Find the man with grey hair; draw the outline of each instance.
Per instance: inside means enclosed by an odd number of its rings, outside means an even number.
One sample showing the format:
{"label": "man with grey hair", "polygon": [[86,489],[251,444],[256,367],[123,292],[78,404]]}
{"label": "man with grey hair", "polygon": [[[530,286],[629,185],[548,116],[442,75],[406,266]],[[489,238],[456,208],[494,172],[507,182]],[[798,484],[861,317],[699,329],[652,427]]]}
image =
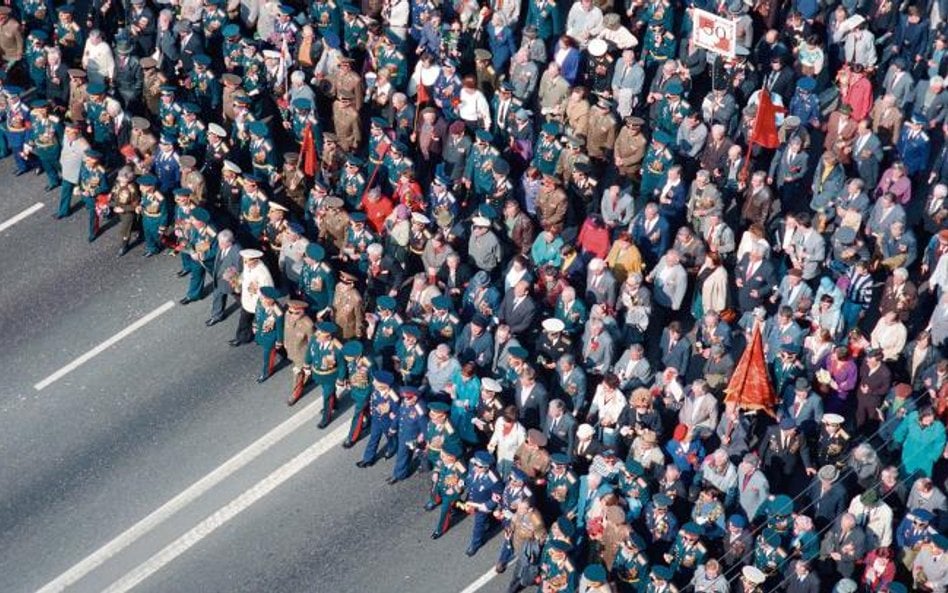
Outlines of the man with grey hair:
{"label": "man with grey hair", "polygon": [[655,304],[666,310],[677,313],[681,308],[688,285],[687,273],[681,264],[679,253],[673,249],[667,252],[652,272],[645,279],[653,284],[652,296]]}
{"label": "man with grey hair", "polygon": [[103,83],[108,86],[115,73],[115,64],[111,47],[102,37],[102,33],[97,29],[93,29],[89,33],[83,52],[81,63],[87,74],[89,84]]}
{"label": "man with grey hair", "polygon": [[621,356],[613,368],[613,372],[619,379],[622,392],[629,392],[637,388],[650,386],[653,378],[653,371],[649,362],[645,356],[644,348],[641,343],[632,343]]}
{"label": "man with grey hair", "polygon": [[617,105],[617,113],[623,118],[631,116],[644,85],[645,73],[641,65],[635,61],[635,54],[633,48],[623,50],[621,61],[616,65],[611,82],[612,89]]}
{"label": "man with grey hair", "polygon": [[427,370],[426,377],[431,393],[436,393],[444,391],[446,385],[451,383],[453,376],[461,371],[461,366],[458,360],[451,355],[451,348],[447,343],[442,343],[429,353],[427,361]]}
{"label": "man with grey hair", "polygon": [[235,243],[233,230],[225,229],[217,234],[218,249],[217,254],[211,266],[212,286],[212,298],[211,317],[205,322],[208,327],[212,326],[224,319],[226,303],[228,296],[236,296],[235,286],[241,270],[242,262],[240,255],[241,246]]}

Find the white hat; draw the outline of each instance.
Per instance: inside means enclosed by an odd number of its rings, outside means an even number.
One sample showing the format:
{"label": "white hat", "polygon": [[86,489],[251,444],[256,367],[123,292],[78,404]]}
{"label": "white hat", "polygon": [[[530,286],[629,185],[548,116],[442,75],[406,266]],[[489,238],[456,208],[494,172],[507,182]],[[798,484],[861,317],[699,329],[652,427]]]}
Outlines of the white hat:
{"label": "white hat", "polygon": [[486,377],[481,380],[481,388],[484,390],[496,393],[502,392],[502,387],[499,382],[495,379],[491,377]]}
{"label": "white hat", "polygon": [[565,325],[563,321],[557,318],[548,318],[542,322],[542,327],[545,332],[556,333],[562,332],[565,328]]}
{"label": "white hat", "polygon": [[831,424],[840,425],[844,423],[844,419],[841,415],[831,413],[827,414],[824,414],[822,418],[822,423],[827,424]]}
{"label": "white hat", "polygon": [[254,249],[244,249],[239,252],[240,257],[244,259],[259,259],[263,257],[263,253],[261,251]]}
{"label": "white hat", "polygon": [[269,204],[271,212],[272,211],[278,211],[287,212],[288,208],[276,202],[271,201]]}
{"label": "white hat", "polygon": [[754,566],[749,565],[742,568],[742,574],[744,578],[751,583],[758,585],[762,584],[766,581],[766,576],[761,570]]}
{"label": "white hat", "polygon": [[423,214],[415,211],[412,215],[412,222],[424,225],[428,225],[430,222],[429,218]]}
{"label": "white hat", "polygon": [[590,54],[594,57],[600,57],[606,54],[608,50],[608,46],[605,40],[597,38],[590,41],[588,45],[588,50]]}
{"label": "white hat", "polygon": [[214,123],[210,123],[208,126],[208,132],[217,136],[222,137],[227,137],[227,133],[223,127],[218,124]]}
{"label": "white hat", "polygon": [[279,51],[267,49],[262,52],[265,59],[278,59],[282,56]]}
{"label": "white hat", "polygon": [[595,432],[594,428],[590,425],[585,423],[580,425],[577,429],[577,436],[580,438],[588,438],[592,436]]}
{"label": "white hat", "polygon": [[242,172],[241,168],[236,164],[229,160],[224,160],[223,165],[224,169],[228,170],[237,174],[241,174]]}
{"label": "white hat", "polygon": [[476,216],[472,218],[473,226],[478,227],[490,227],[490,221],[486,217],[480,216]]}

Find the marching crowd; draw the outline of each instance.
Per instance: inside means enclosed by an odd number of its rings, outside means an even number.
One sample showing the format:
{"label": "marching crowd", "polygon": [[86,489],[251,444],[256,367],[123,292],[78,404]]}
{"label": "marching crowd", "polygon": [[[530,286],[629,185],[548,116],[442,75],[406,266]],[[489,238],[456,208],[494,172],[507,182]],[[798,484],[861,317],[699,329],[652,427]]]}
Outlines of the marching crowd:
{"label": "marching crowd", "polygon": [[[359,468],[394,458],[390,484],[424,472],[436,540],[464,513],[471,515],[470,557],[493,536],[502,540],[495,570],[510,575],[509,591],[652,593],[944,593],[948,587],[948,343],[948,37],[946,0],[717,0],[364,0],[355,4],[330,0],[19,0],[0,7],[0,157],[12,156],[17,176],[33,172],[59,193],[58,219],[85,209],[88,241],[113,241],[120,256],[177,254],[187,286],[181,305],[210,298],[209,326],[222,322],[236,303],[234,348],[254,341],[263,351],[259,377],[290,398],[322,398],[321,429],[345,406],[354,410],[344,447],[364,446]],[[734,22],[734,34],[711,52],[695,43],[693,18],[700,9]]]}

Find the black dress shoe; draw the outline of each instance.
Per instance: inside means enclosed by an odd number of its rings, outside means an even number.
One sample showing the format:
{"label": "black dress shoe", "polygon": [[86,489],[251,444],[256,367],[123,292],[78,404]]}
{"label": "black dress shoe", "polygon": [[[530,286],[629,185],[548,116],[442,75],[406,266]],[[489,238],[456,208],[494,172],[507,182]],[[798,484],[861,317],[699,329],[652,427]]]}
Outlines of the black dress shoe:
{"label": "black dress shoe", "polygon": [[143,254],[143,257],[148,258],[152,257],[156,253],[149,251],[146,250]]}
{"label": "black dress shoe", "polygon": [[356,467],[363,468],[367,468],[373,466],[375,462],[373,461],[367,461],[361,460],[356,463]]}
{"label": "black dress shoe", "polygon": [[185,270],[180,270],[176,273],[177,277],[183,277],[187,275],[188,275],[189,272]]}
{"label": "black dress shoe", "polygon": [[390,452],[386,452],[384,456],[386,460],[387,459],[390,459],[395,456],[395,452],[388,451]]}
{"label": "black dress shoe", "polygon": [[194,301],[188,297],[183,297],[185,298],[180,299],[179,303],[182,305],[187,305]]}
{"label": "black dress shoe", "polygon": [[220,318],[216,317],[212,317],[207,320],[206,319],[205,326],[210,327],[220,322],[221,320]]}
{"label": "black dress shoe", "polygon": [[91,235],[87,237],[87,241],[90,243],[94,242],[96,238],[96,236],[95,235]]}
{"label": "black dress shoe", "polygon": [[55,220],[60,220],[67,217],[65,216],[67,215],[62,215],[58,213],[55,213],[50,216]]}
{"label": "black dress shoe", "polygon": [[465,553],[468,557],[472,557],[476,554],[478,550],[477,548],[472,546],[466,549]]}
{"label": "black dress shoe", "polygon": [[354,442],[347,438],[343,443],[342,446],[344,449],[348,449],[353,447],[354,446]]}
{"label": "black dress shoe", "polygon": [[432,540],[436,540],[440,538],[443,534],[439,531],[434,531],[430,536]]}
{"label": "black dress shoe", "polygon": [[506,563],[497,563],[494,568],[495,572],[499,574],[501,574],[505,571],[507,567]]}
{"label": "black dress shoe", "polygon": [[237,339],[233,339],[228,342],[230,346],[234,347],[238,347],[242,345],[243,341]]}
{"label": "black dress shoe", "polygon": [[424,506],[425,511],[429,512],[434,510],[438,505],[435,504],[431,502],[427,502]]}
{"label": "black dress shoe", "polygon": [[330,422],[327,420],[321,420],[316,426],[320,429],[324,429],[328,426]]}
{"label": "black dress shoe", "polygon": [[393,485],[400,481],[400,479],[393,476],[394,477],[388,477],[386,481],[388,485]]}
{"label": "black dress shoe", "polygon": [[16,171],[15,176],[19,177],[25,174],[30,171],[27,169],[23,169],[25,170],[20,170]]}
{"label": "black dress shoe", "polygon": [[129,245],[125,244],[120,248],[119,253],[119,257],[121,257],[128,253],[129,249],[130,249]]}
{"label": "black dress shoe", "polygon": [[257,383],[261,383],[265,382],[268,378],[268,376],[266,375],[261,375],[257,377],[256,380]]}

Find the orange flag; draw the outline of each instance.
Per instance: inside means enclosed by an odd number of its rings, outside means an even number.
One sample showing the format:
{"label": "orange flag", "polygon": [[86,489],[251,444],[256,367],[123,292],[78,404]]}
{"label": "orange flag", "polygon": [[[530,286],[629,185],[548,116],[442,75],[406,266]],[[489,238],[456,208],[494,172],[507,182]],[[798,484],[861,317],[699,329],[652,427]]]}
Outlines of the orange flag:
{"label": "orange flag", "polygon": [[761,410],[774,417],[774,408],[776,404],[776,396],[769,375],[764,355],[763,342],[761,332],[761,323],[755,322],[753,335],[736,366],[725,392],[725,403],[734,402],[740,408],[751,410]]}
{"label": "orange flag", "polygon": [[305,175],[311,177],[315,176],[318,166],[316,150],[311,126],[307,125],[304,130],[301,142],[300,155],[300,162]]}

